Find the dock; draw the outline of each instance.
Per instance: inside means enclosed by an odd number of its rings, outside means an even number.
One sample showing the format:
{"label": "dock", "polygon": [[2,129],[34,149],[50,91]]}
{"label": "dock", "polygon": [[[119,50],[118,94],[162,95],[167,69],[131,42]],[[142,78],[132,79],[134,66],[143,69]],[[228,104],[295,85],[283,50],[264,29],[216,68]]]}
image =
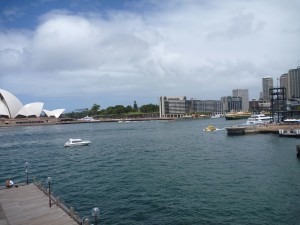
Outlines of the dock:
{"label": "dock", "polygon": [[54,201],[53,196],[51,201],[53,202],[50,208],[49,205],[49,198],[43,190],[36,184],[32,183],[32,184],[9,188],[0,190],[0,225],[40,225],[44,224],[51,225],[76,225],[80,224],[80,221],[76,221],[76,218],[59,204],[59,201]]}
{"label": "dock", "polygon": [[262,124],[264,125],[248,126],[236,126],[228,127],[226,128],[228,136],[229,135],[238,135],[253,134],[258,133],[256,134],[263,133],[274,133],[279,134],[279,129],[285,130],[300,129],[300,125],[294,124]]}

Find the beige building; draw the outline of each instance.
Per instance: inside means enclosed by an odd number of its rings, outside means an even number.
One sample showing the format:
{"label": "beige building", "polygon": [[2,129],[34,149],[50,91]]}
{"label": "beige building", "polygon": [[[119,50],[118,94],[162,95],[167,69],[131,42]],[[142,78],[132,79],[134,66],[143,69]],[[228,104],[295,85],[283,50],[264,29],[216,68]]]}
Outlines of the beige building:
{"label": "beige building", "polygon": [[248,112],[249,110],[249,96],[248,89],[236,89],[232,90],[232,96],[235,97],[241,97],[242,99],[242,111],[244,112]]}
{"label": "beige building", "polygon": [[288,82],[288,88],[287,92],[288,96],[288,99],[295,98],[300,98],[300,67],[296,68],[298,69],[293,69],[289,70],[288,75],[287,84]]}
{"label": "beige building", "polygon": [[263,77],[262,80],[262,100],[265,101],[270,101],[269,90],[271,88],[273,88],[273,78],[269,76],[265,77]]}

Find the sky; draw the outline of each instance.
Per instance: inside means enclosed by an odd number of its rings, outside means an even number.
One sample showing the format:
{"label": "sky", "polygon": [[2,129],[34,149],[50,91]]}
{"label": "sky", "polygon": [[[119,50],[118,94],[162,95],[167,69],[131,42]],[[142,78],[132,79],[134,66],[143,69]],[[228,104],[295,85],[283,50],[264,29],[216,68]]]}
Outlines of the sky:
{"label": "sky", "polygon": [[10,92],[22,101],[23,105],[34,102],[44,102],[44,109],[52,110],[64,107],[67,112],[85,108],[91,108],[93,104],[99,104],[102,109],[117,105],[133,105],[135,100],[139,106],[146,104],[158,104],[159,96],[181,96],[201,100],[218,100],[223,96],[231,96],[233,89],[248,89],[250,99],[258,99],[262,88],[262,77],[272,76],[276,87],[277,78],[300,65],[300,0],[163,0],[5,0],[0,0],[0,88]]}

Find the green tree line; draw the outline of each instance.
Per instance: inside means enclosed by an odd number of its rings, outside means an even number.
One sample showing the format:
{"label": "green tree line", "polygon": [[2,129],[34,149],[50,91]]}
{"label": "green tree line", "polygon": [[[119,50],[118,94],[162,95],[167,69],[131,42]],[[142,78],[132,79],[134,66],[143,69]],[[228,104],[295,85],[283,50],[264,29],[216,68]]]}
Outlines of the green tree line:
{"label": "green tree line", "polygon": [[133,116],[137,116],[147,114],[158,114],[159,112],[159,107],[158,105],[150,104],[142,105],[139,109],[135,101],[133,107],[130,105],[126,106],[126,107],[122,105],[117,105],[108,107],[105,109],[101,109],[101,106],[97,104],[93,104],[93,106],[89,109],[87,108],[79,112],[75,112],[73,111],[69,113],[65,113],[64,115],[65,117],[76,118],[76,119],[86,117],[86,116],[98,118],[96,117],[120,117]]}

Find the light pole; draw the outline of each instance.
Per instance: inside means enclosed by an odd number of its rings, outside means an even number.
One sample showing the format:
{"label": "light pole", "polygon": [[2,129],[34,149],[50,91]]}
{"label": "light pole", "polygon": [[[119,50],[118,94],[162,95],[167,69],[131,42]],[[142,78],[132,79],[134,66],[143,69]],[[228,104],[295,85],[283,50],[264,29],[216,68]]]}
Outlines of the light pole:
{"label": "light pole", "polygon": [[88,217],[85,217],[82,222],[82,225],[90,225],[90,221]]}
{"label": "light pole", "polygon": [[49,206],[51,209],[51,184],[52,178],[51,177],[47,177],[46,181],[48,184],[48,188],[49,202]]}
{"label": "light pole", "polygon": [[94,216],[95,221],[95,225],[97,225],[97,217],[99,216],[100,212],[99,208],[98,207],[94,207],[91,212],[92,216]]}
{"label": "light pole", "polygon": [[26,162],[25,165],[26,181],[26,185],[28,185],[28,162]]}

